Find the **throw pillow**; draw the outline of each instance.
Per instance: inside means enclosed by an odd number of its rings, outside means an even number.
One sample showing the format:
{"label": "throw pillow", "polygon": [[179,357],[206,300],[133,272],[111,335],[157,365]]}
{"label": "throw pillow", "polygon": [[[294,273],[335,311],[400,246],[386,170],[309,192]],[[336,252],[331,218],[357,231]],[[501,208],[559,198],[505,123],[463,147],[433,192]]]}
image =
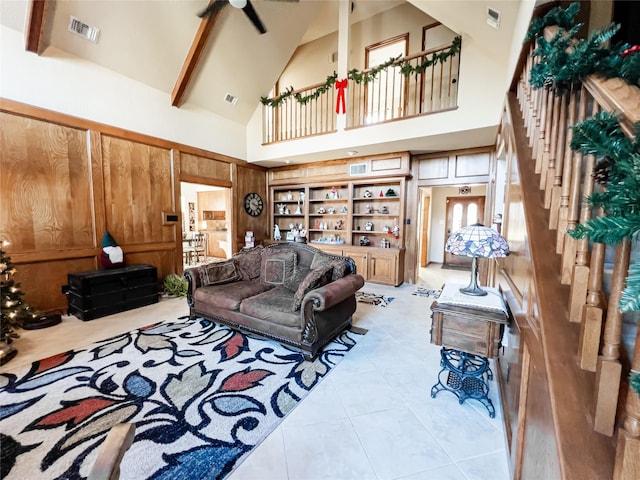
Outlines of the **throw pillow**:
{"label": "throw pillow", "polygon": [[293,293],[295,293],[300,285],[311,271],[310,269],[302,266],[298,265],[294,273],[290,278],[286,280],[284,284],[284,288]]}
{"label": "throw pillow", "polygon": [[261,276],[262,258],[264,247],[260,245],[239,253],[234,256],[234,258],[237,262],[238,268],[243,280],[256,280]]}
{"label": "throw pillow", "polygon": [[295,251],[284,249],[278,249],[276,250],[266,250],[263,256],[263,273],[264,271],[263,282],[276,285],[284,285],[285,281],[293,276],[297,266],[297,255]]}
{"label": "throw pillow", "polygon": [[344,277],[346,273],[349,269],[348,263],[344,260],[336,258],[321,254],[316,253],[313,258],[310,268],[312,269],[321,268],[327,266],[333,266],[332,281]]}
{"label": "throw pillow", "polygon": [[202,286],[214,285],[228,283],[241,280],[241,275],[237,270],[235,261],[223,262],[209,264],[198,268],[198,272],[200,277]]}
{"label": "throw pillow", "polygon": [[300,309],[303,298],[309,291],[327,284],[331,281],[331,278],[333,267],[328,265],[328,266],[318,268],[314,270],[311,270],[299,286],[294,295],[293,304],[293,310],[295,311]]}
{"label": "throw pillow", "polygon": [[102,251],[100,257],[100,262],[104,269],[119,268],[124,266],[124,254],[121,248],[112,236],[109,231],[105,231],[102,241]]}

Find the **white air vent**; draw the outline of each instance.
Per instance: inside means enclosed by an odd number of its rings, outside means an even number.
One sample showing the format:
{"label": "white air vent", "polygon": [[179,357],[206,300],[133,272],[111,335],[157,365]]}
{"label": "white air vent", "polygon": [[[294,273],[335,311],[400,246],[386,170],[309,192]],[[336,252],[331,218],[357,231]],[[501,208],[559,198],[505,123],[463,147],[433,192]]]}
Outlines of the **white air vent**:
{"label": "white air vent", "polygon": [[359,164],[351,164],[349,167],[349,172],[350,176],[361,175],[366,175],[368,172],[367,164],[366,163],[363,163]]}
{"label": "white air vent", "polygon": [[101,30],[96,27],[94,27],[87,24],[72,16],[71,15],[68,29],[70,32],[80,36],[94,43],[97,43],[98,37]]}
{"label": "white air vent", "polygon": [[500,12],[497,11],[489,7],[487,7],[487,24],[491,26],[496,29],[499,29],[500,23]]}
{"label": "white air vent", "polygon": [[226,93],[224,99],[224,101],[232,105],[233,106],[235,106],[238,101],[238,98],[228,93]]}

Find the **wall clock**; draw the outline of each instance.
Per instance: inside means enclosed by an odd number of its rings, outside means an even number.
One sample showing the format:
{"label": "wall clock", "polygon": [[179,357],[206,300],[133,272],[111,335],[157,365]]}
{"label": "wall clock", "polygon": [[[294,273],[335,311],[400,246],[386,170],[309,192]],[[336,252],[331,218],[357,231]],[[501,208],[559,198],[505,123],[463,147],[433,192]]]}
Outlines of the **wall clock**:
{"label": "wall clock", "polygon": [[263,202],[259,194],[253,192],[246,195],[244,199],[244,207],[247,213],[252,216],[259,216],[262,211],[263,207]]}

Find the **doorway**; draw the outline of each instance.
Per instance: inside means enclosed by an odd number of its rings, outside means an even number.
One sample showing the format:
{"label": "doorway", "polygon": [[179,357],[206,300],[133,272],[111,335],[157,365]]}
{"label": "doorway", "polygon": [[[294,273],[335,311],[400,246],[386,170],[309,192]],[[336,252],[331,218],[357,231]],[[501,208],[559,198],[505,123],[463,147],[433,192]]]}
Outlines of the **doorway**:
{"label": "doorway", "polygon": [[219,260],[230,258],[231,254],[231,219],[228,214],[230,210],[231,196],[230,188],[195,183],[181,182],[180,186],[181,194],[181,202],[183,241],[183,258],[184,268]]}
{"label": "doorway", "polygon": [[[463,196],[461,197],[448,197],[446,200],[446,223],[445,230],[446,234],[445,243],[447,238],[453,233],[466,226],[482,222],[484,218],[485,196]],[[448,254],[445,247],[443,264],[443,268],[471,269],[472,257]]]}

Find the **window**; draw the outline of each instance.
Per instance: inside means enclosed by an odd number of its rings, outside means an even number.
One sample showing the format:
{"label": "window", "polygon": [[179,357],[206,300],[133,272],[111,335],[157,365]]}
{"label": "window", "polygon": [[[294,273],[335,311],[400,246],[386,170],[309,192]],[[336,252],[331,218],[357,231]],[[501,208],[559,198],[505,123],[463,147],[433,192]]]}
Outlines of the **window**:
{"label": "window", "polygon": [[[400,117],[403,113],[405,97],[405,81],[399,67],[390,67],[379,72],[374,81],[366,85],[366,95],[367,101],[365,123],[369,124]],[[371,69],[387,62],[392,58],[401,58],[407,56],[408,40],[408,33],[365,48],[365,69]]]}

